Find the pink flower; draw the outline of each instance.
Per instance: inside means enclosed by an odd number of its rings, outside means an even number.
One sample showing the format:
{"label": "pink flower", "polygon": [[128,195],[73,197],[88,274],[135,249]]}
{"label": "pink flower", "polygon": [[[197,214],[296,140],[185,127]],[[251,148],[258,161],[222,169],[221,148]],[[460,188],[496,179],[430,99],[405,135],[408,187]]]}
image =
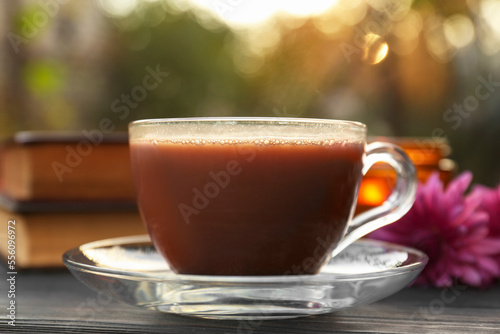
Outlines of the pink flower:
{"label": "pink flower", "polygon": [[[500,238],[500,185],[496,189],[492,189],[481,185],[477,185],[473,187],[473,188],[468,198],[472,201],[478,201],[480,209],[488,213],[489,217],[489,237],[497,239]],[[500,253],[493,256],[498,266],[500,266]]]}
{"label": "pink flower", "polygon": [[[371,238],[402,244],[422,250],[429,256],[429,261],[426,267],[418,278],[415,284],[448,287],[452,285],[455,279],[472,286],[484,287],[492,283],[496,278],[500,277],[500,264],[495,258],[500,255],[500,236],[489,235],[490,214],[481,208],[482,196],[478,195],[465,197],[464,193],[470,184],[472,177],[472,173],[464,172],[455,179],[444,190],[437,173],[432,174],[425,184],[419,184],[415,203],[408,213],[398,221],[370,234]],[[493,209],[498,210],[498,205]]]}

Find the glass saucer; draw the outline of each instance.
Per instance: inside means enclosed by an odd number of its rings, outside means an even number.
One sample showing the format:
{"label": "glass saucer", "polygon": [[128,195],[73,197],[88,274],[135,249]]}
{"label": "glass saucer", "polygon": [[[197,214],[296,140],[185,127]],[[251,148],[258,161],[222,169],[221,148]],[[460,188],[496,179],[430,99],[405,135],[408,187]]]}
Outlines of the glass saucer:
{"label": "glass saucer", "polygon": [[423,269],[428,259],[424,253],[410,248],[373,240],[360,240],[351,245],[333,259],[316,275],[260,276],[222,276],[178,275],[171,271],[166,263],[153,247],[147,235],[110,239],[88,243],[66,252],[63,257],[64,263],[77,278],[99,294],[97,298],[114,298],[139,307],[170,313],[214,319],[279,319],[328,313],[347,308],[374,302],[393,294],[411,283]]}

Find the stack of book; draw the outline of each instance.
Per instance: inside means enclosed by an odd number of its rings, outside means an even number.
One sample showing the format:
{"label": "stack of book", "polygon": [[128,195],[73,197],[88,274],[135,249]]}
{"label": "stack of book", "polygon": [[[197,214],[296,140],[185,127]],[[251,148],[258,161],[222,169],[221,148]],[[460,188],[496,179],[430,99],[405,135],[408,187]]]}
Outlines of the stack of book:
{"label": "stack of book", "polygon": [[62,266],[62,254],[67,250],[88,242],[113,237],[141,234],[146,233],[137,210],[131,172],[127,133],[118,133],[105,135],[101,133],[63,133],[21,132],[0,145],[0,245],[0,256],[5,260],[7,256],[8,221],[15,221],[16,259],[16,267],[21,268],[52,267]]}

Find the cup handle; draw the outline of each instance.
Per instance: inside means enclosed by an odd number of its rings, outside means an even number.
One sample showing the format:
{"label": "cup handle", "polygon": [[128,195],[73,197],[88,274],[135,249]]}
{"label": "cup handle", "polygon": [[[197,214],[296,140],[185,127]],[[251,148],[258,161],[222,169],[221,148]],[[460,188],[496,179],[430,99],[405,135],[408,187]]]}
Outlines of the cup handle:
{"label": "cup handle", "polygon": [[414,203],[416,195],[417,185],[416,171],[414,165],[403,150],[397,146],[389,143],[375,142],[367,145],[366,152],[362,174],[364,175],[375,163],[380,162],[388,163],[396,172],[397,176],[395,188],[387,200],[382,205],[367,211],[356,216],[350,224],[344,237],[340,242],[332,253],[332,257],[335,256],[355,241],[379,228],[394,222],[406,214]]}

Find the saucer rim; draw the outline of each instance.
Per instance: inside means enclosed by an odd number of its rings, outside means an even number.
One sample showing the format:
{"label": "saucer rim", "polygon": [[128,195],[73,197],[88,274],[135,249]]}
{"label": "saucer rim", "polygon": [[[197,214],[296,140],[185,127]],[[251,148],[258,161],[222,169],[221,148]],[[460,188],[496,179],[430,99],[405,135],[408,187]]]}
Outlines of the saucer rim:
{"label": "saucer rim", "polygon": [[413,271],[420,270],[428,263],[428,256],[421,251],[413,248],[383,241],[371,239],[362,239],[358,240],[353,244],[375,247],[382,247],[389,250],[402,251],[415,256],[415,259],[411,262],[397,267],[362,273],[337,273],[321,272],[315,275],[281,275],[259,276],[231,276],[197,275],[177,274],[170,269],[152,270],[140,270],[120,269],[79,262],[75,258],[78,254],[83,256],[83,251],[89,249],[103,247],[118,246],[128,244],[150,243],[151,241],[148,234],[131,236],[111,238],[90,242],[69,250],[64,253],[63,260],[68,269],[108,276],[118,277],[128,279],[140,279],[149,281],[162,282],[174,281],[206,283],[212,282],[227,283],[250,283],[254,284],[263,283],[276,283],[280,284],[287,283],[293,284],[299,282],[321,283],[335,281],[371,279],[406,274]]}

